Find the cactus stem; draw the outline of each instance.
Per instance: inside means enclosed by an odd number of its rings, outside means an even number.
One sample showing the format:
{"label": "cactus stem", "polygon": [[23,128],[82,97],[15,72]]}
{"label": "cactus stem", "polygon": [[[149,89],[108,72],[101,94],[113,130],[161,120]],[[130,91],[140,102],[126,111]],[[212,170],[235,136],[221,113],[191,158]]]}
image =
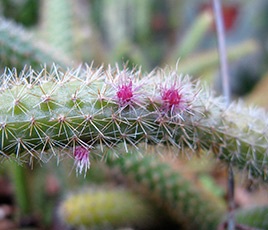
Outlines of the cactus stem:
{"label": "cactus stem", "polygon": [[[74,146],[97,147],[98,154],[105,158],[105,147],[114,148],[121,142],[127,152],[131,145],[138,149],[140,143],[159,145],[174,145],[180,152],[187,148],[193,151],[206,150],[215,153],[218,158],[222,160],[247,171],[250,177],[267,179],[267,157],[268,140],[266,128],[268,124],[265,112],[258,109],[247,108],[240,103],[232,103],[227,109],[221,98],[214,97],[209,91],[198,82],[192,82],[190,77],[180,75],[175,71],[157,71],[143,76],[138,72],[108,68],[105,72],[103,68],[94,69],[86,65],[86,68],[79,67],[75,70],[62,71],[58,68],[44,69],[40,72],[29,71],[18,74],[14,71],[7,71],[0,79],[0,150],[4,156],[15,154],[18,160],[29,157],[31,161],[35,159],[41,160],[48,155],[47,150],[51,149],[52,155],[57,156],[55,149],[60,148],[60,152],[73,149]],[[131,87],[132,96],[127,92],[126,96],[132,99],[123,105],[118,100],[118,90],[122,89],[121,81],[127,79],[126,86]]]}

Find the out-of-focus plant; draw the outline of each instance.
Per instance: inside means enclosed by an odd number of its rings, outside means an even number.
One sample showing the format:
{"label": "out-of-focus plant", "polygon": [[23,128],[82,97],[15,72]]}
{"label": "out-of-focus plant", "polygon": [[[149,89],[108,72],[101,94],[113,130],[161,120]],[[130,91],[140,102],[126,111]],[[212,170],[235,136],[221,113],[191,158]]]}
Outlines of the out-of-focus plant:
{"label": "out-of-focus plant", "polygon": [[144,229],[149,229],[149,228],[157,225],[152,222],[157,222],[156,212],[139,197],[124,189],[114,188],[92,188],[90,189],[85,189],[77,194],[70,194],[62,203],[59,209],[60,216],[65,223],[70,226],[75,226],[79,227],[104,229],[120,227],[135,226]]}

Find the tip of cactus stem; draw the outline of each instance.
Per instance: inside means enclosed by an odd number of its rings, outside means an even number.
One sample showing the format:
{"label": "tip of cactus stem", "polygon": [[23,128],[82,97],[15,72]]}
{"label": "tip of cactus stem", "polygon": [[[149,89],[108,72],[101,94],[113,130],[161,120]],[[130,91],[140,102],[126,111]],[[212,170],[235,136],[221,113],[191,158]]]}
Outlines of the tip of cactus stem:
{"label": "tip of cactus stem", "polygon": [[87,171],[90,167],[89,154],[90,156],[90,149],[83,146],[76,146],[74,150],[74,155],[75,161],[74,163],[76,167],[76,172],[77,176],[79,173],[81,176],[83,169],[84,171],[84,176],[86,176],[86,173]]}

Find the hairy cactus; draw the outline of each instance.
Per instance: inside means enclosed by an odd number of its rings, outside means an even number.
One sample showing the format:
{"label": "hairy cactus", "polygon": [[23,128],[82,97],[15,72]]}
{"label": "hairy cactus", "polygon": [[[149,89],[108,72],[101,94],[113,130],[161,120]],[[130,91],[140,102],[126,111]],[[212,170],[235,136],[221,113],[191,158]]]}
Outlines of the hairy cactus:
{"label": "hairy cactus", "polygon": [[[198,82],[192,82],[188,76],[182,76],[173,71],[156,71],[144,76],[140,71],[133,71],[114,69],[92,68],[87,66],[73,70],[63,71],[55,67],[50,70],[44,69],[38,73],[31,70],[19,73],[7,70],[1,77],[0,102],[0,153],[4,156],[16,155],[17,160],[29,156],[28,162],[34,159],[44,159],[48,148],[52,154],[57,155],[56,148],[65,153],[69,148],[75,154],[77,146],[81,146],[88,151],[83,157],[89,157],[91,150],[99,145],[98,154],[104,156],[105,151],[104,147],[113,148],[122,141],[127,152],[129,145],[138,147],[139,142],[150,144],[172,145],[180,152],[186,149],[194,151],[208,150],[214,153],[218,158],[227,162],[231,162],[239,168],[246,170],[249,177],[262,178],[267,181],[267,154],[268,140],[266,128],[268,124],[265,114],[262,110],[247,108],[240,104],[232,104],[227,110],[220,98],[216,98]],[[84,160],[86,169],[89,164]],[[83,158],[79,153],[79,159]]]}
{"label": "hairy cactus", "polygon": [[132,187],[132,189],[140,191],[141,195],[152,201],[157,206],[169,214],[170,218],[175,221],[185,229],[200,229],[209,230],[216,229],[225,211],[225,206],[222,200],[215,197],[211,194],[205,193],[204,190],[193,183],[189,180],[184,178],[181,173],[171,168],[169,164],[162,162],[156,158],[149,155],[142,158],[134,151],[132,154],[124,155],[124,157],[114,160],[108,159],[108,165],[113,169],[117,169],[116,173],[120,173]]}

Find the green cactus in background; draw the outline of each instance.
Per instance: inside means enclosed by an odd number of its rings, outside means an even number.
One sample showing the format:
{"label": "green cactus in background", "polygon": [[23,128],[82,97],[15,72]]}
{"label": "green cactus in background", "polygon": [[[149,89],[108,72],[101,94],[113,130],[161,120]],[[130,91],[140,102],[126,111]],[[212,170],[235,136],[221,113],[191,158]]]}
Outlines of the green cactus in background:
{"label": "green cactus in background", "polygon": [[[181,72],[186,74],[186,73],[194,76],[198,76],[199,74],[207,71],[208,72],[212,70],[216,71],[216,67],[219,60],[218,54],[216,50],[212,50],[207,51],[188,57],[187,57],[179,62],[179,68]],[[247,40],[238,44],[228,47],[227,52],[227,57],[229,61],[234,61],[238,60],[242,57],[249,55],[258,51],[260,48],[257,42],[253,40]],[[175,59],[173,62],[173,66],[175,66]]]}
{"label": "green cactus in background", "polygon": [[[1,76],[1,89],[0,100],[5,103],[0,104],[0,134],[1,138],[0,151],[4,157],[15,153],[16,159],[29,158],[28,162],[46,157],[46,150],[51,149],[52,154],[57,155],[55,151],[57,147],[63,151],[70,149],[76,158],[79,170],[89,167],[89,153],[96,145],[101,147],[97,150],[104,153],[101,157],[105,157],[105,146],[113,149],[118,143],[123,142],[126,150],[128,144],[136,147],[140,143],[172,145],[180,152],[184,149],[189,149],[193,151],[208,150],[214,153],[217,158],[227,162],[231,162],[239,168],[245,170],[250,178],[261,178],[267,181],[267,136],[266,129],[267,123],[266,114],[260,110],[247,108],[239,104],[232,104],[227,110],[219,98],[215,98],[198,82],[193,83],[188,76],[181,76],[176,71],[165,72],[161,70],[142,76],[140,72],[109,68],[105,70],[101,68],[95,69],[87,66],[65,72],[55,67],[49,72],[45,68],[40,72],[31,71],[19,73],[8,71]],[[76,153],[76,148],[81,146],[83,150]]]}
{"label": "green cactus in background", "polygon": [[72,0],[62,0],[58,1],[50,0],[43,0],[42,3],[42,17],[41,26],[42,28],[41,33],[47,42],[47,43],[60,50],[64,54],[70,57],[74,57],[75,45],[74,40],[75,35],[74,30],[74,9]]}
{"label": "green cactus in background", "polygon": [[154,226],[153,221],[156,221],[156,217],[154,212],[146,202],[125,189],[115,188],[108,188],[104,189],[99,188],[91,189],[85,189],[77,193],[71,194],[63,200],[59,208],[59,212],[62,219],[65,223],[71,226],[84,227],[96,229],[116,229],[116,227],[138,226],[144,229],[149,226]]}
{"label": "green cactus in background", "polygon": [[115,171],[117,177],[126,179],[127,183],[133,190],[137,191],[148,200],[149,200],[159,208],[169,215],[171,219],[183,227],[183,229],[200,229],[209,230],[216,229],[220,222],[225,211],[225,206],[222,200],[213,196],[212,194],[206,193],[203,189],[182,176],[180,172],[172,169],[168,163],[163,163],[155,157],[149,155],[142,157],[135,151],[130,154],[125,155],[119,159],[108,160],[108,166]]}
{"label": "green cactus in background", "polygon": [[173,51],[174,52],[170,54],[169,62],[167,63],[171,63],[178,58],[183,59],[187,56],[191,54],[197,47],[199,42],[203,39],[206,33],[211,26],[213,21],[213,17],[212,12],[206,11],[202,13],[201,13],[187,32],[184,36],[182,40]]}
{"label": "green cactus in background", "polygon": [[62,66],[69,66],[73,63],[65,56],[60,54],[57,50],[42,42],[37,40],[34,36],[24,30],[24,29],[13,22],[0,17],[0,58],[1,64],[0,68],[9,67],[15,67],[19,70],[23,69],[25,65],[31,66],[36,69],[41,69],[41,65],[45,64],[50,65],[56,63]]}
{"label": "green cactus in background", "polygon": [[[109,180],[131,189],[134,193],[127,191],[122,187],[119,189],[112,186],[106,187],[98,187],[94,186],[87,190],[83,189],[78,192],[71,194],[62,200],[59,211],[62,221],[72,227],[90,227],[96,229],[102,229],[108,226],[113,229],[117,227],[129,226],[136,227],[140,229],[163,229],[163,223],[170,229],[215,229],[224,221],[225,205],[223,199],[216,197],[203,188],[201,184],[197,184],[190,179],[185,177],[181,170],[172,168],[169,163],[161,161],[157,156],[149,154],[142,157],[143,153],[131,149],[130,153],[116,153],[124,156],[119,158],[114,158],[114,153],[108,153],[112,155],[105,164],[107,170],[105,170]],[[263,229],[267,229],[267,206],[248,209],[236,210],[235,215],[238,226],[245,226]]]}

